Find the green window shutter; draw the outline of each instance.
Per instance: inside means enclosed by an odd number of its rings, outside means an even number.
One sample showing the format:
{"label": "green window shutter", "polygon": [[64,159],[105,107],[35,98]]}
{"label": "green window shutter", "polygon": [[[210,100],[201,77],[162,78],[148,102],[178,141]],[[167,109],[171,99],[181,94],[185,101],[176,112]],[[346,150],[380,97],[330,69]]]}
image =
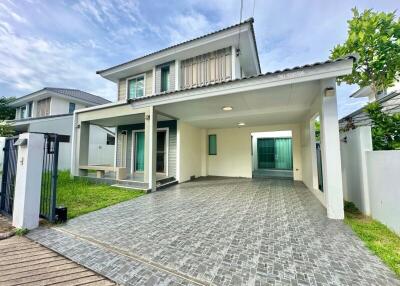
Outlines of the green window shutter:
{"label": "green window shutter", "polygon": [[169,90],[170,82],[169,80],[170,76],[170,67],[168,66],[166,66],[161,68],[161,92],[165,92]]}
{"label": "green window shutter", "polygon": [[208,154],[211,155],[217,155],[217,138],[215,134],[213,135],[209,135],[209,143],[208,141],[209,145],[209,150]]}

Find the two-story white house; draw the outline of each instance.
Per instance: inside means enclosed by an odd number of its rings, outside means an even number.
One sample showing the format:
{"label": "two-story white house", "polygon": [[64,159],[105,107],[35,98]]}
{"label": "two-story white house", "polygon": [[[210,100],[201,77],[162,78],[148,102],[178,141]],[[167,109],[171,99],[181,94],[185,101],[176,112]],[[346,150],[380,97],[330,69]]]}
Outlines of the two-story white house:
{"label": "two-story white house", "polygon": [[[351,73],[354,57],[331,61],[320,62],[273,72],[262,73],[260,66],[252,18],[241,23],[97,72],[102,77],[118,85],[118,102],[78,110],[74,112],[72,162],[71,171],[74,176],[90,176],[87,170],[97,170],[97,180],[118,184],[141,185],[144,189],[154,190],[162,183],[172,181],[183,182],[199,176],[220,176],[253,178],[255,172],[265,169],[272,175],[277,170],[290,179],[303,182],[327,208],[328,218],[343,218],[343,199],[336,94],[336,77]],[[115,160],[112,168],[91,165],[89,159],[92,155],[89,149],[89,128],[93,125],[116,128],[117,136]],[[318,190],[318,180],[315,144],[314,120],[318,115],[321,121],[321,143],[324,181],[324,192]]]}
{"label": "two-story white house", "polygon": [[[11,105],[16,108],[16,119],[9,122],[18,133],[27,132],[33,132],[54,133],[72,136],[72,128],[73,114],[75,110],[96,106],[111,102],[103,98],[80,90],[75,89],[57,88],[46,87],[40,90],[20,97],[13,101]],[[91,164],[113,164],[115,150],[115,130],[92,125],[90,131],[91,138],[90,143],[90,148],[93,149],[93,155],[97,150],[100,153],[90,158]],[[71,143],[60,143],[59,165],[59,169],[69,169],[71,165]]]}

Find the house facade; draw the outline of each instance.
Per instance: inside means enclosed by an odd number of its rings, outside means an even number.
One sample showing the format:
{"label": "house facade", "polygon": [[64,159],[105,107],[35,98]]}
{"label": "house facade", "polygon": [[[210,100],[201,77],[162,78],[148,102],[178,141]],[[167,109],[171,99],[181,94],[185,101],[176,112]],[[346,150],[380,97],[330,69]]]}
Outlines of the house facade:
{"label": "house facade", "polygon": [[[75,89],[55,88],[46,87],[40,90],[18,98],[10,105],[16,108],[15,120],[9,122],[18,133],[29,132],[35,132],[54,133],[72,136],[72,129],[73,111],[108,103],[109,101],[101,97]],[[90,130],[91,139],[89,144],[91,149],[102,151],[97,155],[89,159],[92,164],[113,164],[114,152],[115,131],[112,129],[107,129],[93,125]],[[61,170],[70,168],[71,164],[71,143],[61,143],[60,148],[59,161],[58,165]]]}
{"label": "house facade", "polygon": [[[117,102],[74,111],[72,160],[71,171],[73,175],[90,177],[89,170],[97,170],[96,180],[133,186],[137,183],[149,190],[154,190],[165,182],[184,182],[200,176],[219,176],[253,178],[260,175],[271,176],[281,176],[304,183],[326,207],[328,218],[343,219],[343,201],[336,93],[336,77],[351,73],[354,58],[350,57],[334,61],[321,62],[268,73],[261,72],[252,18],[241,23],[98,72],[99,76],[118,84]],[[116,150],[113,168],[90,165],[89,138],[88,130],[93,125],[116,129]],[[318,181],[314,121],[317,116],[321,122],[321,143],[324,183],[324,192],[318,190]]]}

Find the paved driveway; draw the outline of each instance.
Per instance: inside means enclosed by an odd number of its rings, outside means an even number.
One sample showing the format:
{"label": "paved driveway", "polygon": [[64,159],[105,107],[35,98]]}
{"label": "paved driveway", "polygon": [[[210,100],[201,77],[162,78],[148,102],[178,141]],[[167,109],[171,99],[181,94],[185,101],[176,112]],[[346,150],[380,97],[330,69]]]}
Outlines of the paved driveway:
{"label": "paved driveway", "polygon": [[56,229],[41,229],[30,233],[30,237],[76,261],[120,283],[131,285],[319,285],[400,285],[392,273],[364,247],[362,243],[342,221],[327,220],[324,209],[313,195],[302,185],[287,180],[211,179],[186,183],[79,217]]}

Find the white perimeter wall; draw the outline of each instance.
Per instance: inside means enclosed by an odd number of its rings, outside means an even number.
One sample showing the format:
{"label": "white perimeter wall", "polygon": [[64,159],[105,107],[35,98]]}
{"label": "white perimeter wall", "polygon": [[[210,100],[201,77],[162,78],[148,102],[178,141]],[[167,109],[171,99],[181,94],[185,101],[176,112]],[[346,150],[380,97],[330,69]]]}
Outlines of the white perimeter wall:
{"label": "white perimeter wall", "polygon": [[371,207],[371,211],[372,217],[383,223],[393,230],[398,234],[400,234],[400,150],[396,150],[392,151],[370,151],[366,152],[369,188]]}
{"label": "white perimeter wall", "polygon": [[352,202],[365,214],[370,216],[386,225],[400,235],[400,150],[386,151],[372,151],[372,144],[370,127],[361,127],[345,133],[341,135],[342,140],[341,145],[343,183],[344,199]]}

